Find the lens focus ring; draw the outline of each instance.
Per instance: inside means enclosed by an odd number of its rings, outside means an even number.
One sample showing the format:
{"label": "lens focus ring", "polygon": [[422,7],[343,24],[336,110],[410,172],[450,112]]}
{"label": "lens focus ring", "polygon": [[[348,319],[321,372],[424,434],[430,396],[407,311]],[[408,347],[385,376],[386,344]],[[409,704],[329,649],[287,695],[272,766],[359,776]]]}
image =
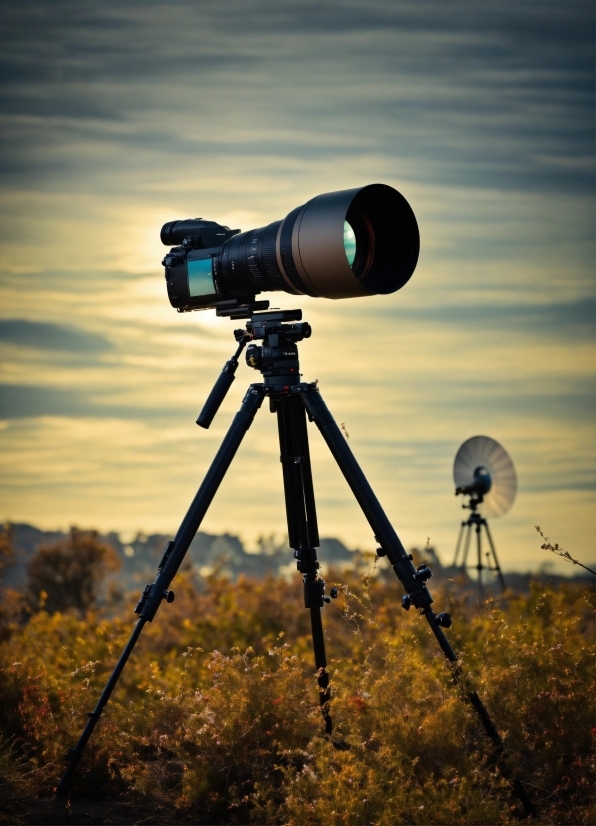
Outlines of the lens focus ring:
{"label": "lens focus ring", "polygon": [[274,290],[285,290],[286,284],[277,262],[276,249],[276,240],[279,228],[283,221],[277,221],[270,224],[264,228],[261,245],[262,265],[261,270],[265,273]]}
{"label": "lens focus ring", "polygon": [[313,296],[316,294],[306,287],[299,274],[294,262],[292,252],[292,239],[294,227],[297,218],[303,207],[301,206],[289,213],[284,222],[281,230],[280,241],[280,256],[283,267],[290,281],[300,293]]}

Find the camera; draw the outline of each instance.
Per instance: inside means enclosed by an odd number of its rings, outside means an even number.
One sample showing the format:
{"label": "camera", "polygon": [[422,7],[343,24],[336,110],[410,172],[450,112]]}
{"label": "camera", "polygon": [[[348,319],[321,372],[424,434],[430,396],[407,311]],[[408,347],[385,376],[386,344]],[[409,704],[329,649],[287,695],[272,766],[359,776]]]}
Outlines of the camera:
{"label": "camera", "polygon": [[479,497],[482,502],[482,497],[489,492],[492,486],[492,480],[489,471],[482,466],[478,466],[474,471],[473,476],[473,482],[468,485],[456,487],[455,496],[460,494]]}
{"label": "camera", "polygon": [[394,293],[406,284],[416,267],[419,251],[419,233],[414,213],[405,198],[395,188],[382,184],[372,184],[363,187],[322,194],[295,208],[284,219],[245,232],[202,219],[188,219],[168,222],[161,229],[161,239],[164,246],[174,245],[163,260],[170,303],[180,312],[211,308],[220,311],[253,304],[258,293],[273,291],[335,299]]}

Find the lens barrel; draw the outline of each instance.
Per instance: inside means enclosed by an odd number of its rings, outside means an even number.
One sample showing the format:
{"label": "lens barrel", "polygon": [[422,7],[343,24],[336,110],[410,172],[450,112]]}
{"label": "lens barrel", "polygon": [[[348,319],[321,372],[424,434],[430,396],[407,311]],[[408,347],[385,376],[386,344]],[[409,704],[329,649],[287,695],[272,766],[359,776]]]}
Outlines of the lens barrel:
{"label": "lens barrel", "polygon": [[[319,195],[289,213],[284,220],[242,233],[200,219],[170,222],[163,227],[161,235],[163,243],[181,243],[182,247],[174,248],[164,260],[171,304],[180,309],[215,307],[226,301],[252,302],[259,292],[276,291],[334,299],[392,293],[400,289],[410,278],[416,266],[419,252],[419,233],[414,213],[405,198],[392,187],[382,184],[373,184],[364,187]],[[211,269],[208,280],[197,280],[194,273],[207,270]],[[227,238],[219,247],[215,238]]]}

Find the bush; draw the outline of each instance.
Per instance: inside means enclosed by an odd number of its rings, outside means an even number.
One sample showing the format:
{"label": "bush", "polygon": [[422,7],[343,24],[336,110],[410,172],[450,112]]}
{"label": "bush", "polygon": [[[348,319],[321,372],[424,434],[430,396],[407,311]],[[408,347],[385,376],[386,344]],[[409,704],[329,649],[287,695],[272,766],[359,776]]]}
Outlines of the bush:
{"label": "bush", "polygon": [[109,571],[118,569],[120,562],[112,547],[100,541],[96,531],[83,532],[73,527],[68,538],[48,546],[41,546],[32,557],[27,567],[28,579],[28,590],[31,604],[35,607],[40,606],[50,612],[75,610],[82,616],[96,604],[100,587]]}
{"label": "bush", "polygon": [[[300,585],[274,580],[229,582],[213,576],[199,592],[187,574],[177,578],[176,603],[165,605],[143,635],[77,769],[73,798],[117,799],[140,807],[153,823],[160,806],[179,822],[330,824],[388,823],[513,823],[521,809],[492,761],[492,747],[472,710],[452,683],[450,670],[423,620],[399,609],[399,585],[349,574],[340,581],[341,597],[323,611],[332,684],[333,740],[325,737],[312,660],[308,611],[302,606]],[[450,602],[455,624],[449,635],[462,654],[463,665],[498,724],[510,756],[540,812],[539,823],[593,823],[593,766],[590,738],[594,703],[593,594],[578,585],[555,590],[536,585],[529,595],[512,595],[478,604]],[[63,753],[74,744],[130,632],[130,621],[89,612],[86,617],[41,611],[0,646],[0,721],[7,745],[0,772],[30,798],[49,795],[64,767]],[[435,603],[443,609],[448,598],[439,588]]]}

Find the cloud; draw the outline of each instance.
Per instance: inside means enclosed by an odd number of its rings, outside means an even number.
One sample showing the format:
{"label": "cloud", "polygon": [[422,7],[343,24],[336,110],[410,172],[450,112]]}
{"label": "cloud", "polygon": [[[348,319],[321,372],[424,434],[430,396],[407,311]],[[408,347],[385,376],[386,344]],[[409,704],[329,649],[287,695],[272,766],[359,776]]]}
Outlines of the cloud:
{"label": "cloud", "polygon": [[[311,2],[291,2],[278,7],[268,1],[189,4],[185,2],[103,3],[98,8],[60,0],[52,5],[53,15],[33,0],[8,9],[5,15],[0,95],[6,162],[0,169],[0,180],[39,185],[39,178],[68,181],[100,177],[109,170],[143,168],[145,185],[183,168],[197,176],[210,160],[231,156],[271,163],[274,158],[289,170],[297,159],[309,163],[343,155],[344,162],[374,153],[396,159],[402,178],[519,190],[591,192],[593,163],[593,10],[590,3],[576,2],[563,8],[558,2],[480,4],[459,0],[446,7],[432,0],[417,2],[334,3],[327,7]],[[130,176],[123,175],[119,186],[130,184]]]}
{"label": "cloud", "polygon": [[410,308],[399,305],[387,310],[387,314],[397,320],[404,318],[461,329],[464,327],[480,336],[486,331],[500,330],[503,335],[515,334],[529,339],[537,336],[549,339],[560,339],[593,342],[596,332],[596,303],[590,297],[582,300],[562,303],[529,304],[522,302],[514,304],[494,302],[490,304],[469,302],[465,304],[436,305],[425,308]]}
{"label": "cloud", "polygon": [[[593,536],[594,197],[593,4],[588,2],[389,0],[202,1],[112,0],[94,4],[65,0],[25,0],[3,7],[0,65],[0,232],[2,305],[0,383],[0,484],[7,517],[50,524],[80,521],[100,527],[162,531],[175,525],[232,420],[247,384],[259,377],[244,366],[209,432],[193,423],[225,359],[233,352],[232,326],[207,314],[176,315],[168,305],[162,277],[159,228],[166,220],[198,214],[247,229],[278,219],[314,194],[380,180],[397,186],[411,202],[421,228],[421,259],[413,279],[399,295],[354,302],[299,301],[285,294],[268,295],[276,307],[302,306],[315,334],[300,349],[305,379],[317,378],[331,410],[352,434],[350,443],[405,540],[450,548],[461,512],[452,494],[451,464],[459,443],[479,431],[503,441],[519,470],[520,490],[515,506],[498,528],[499,555],[506,564],[522,565],[534,528],[547,514],[551,536],[572,549]],[[209,513],[209,530],[244,530],[247,535],[285,529],[274,420],[263,407]],[[310,428],[321,529],[366,547],[372,540],[334,464]]]}
{"label": "cloud", "polygon": [[47,415],[79,415],[85,412],[89,413],[88,405],[83,397],[75,391],[60,388],[23,385],[13,385],[5,384],[0,386],[0,418],[7,419],[37,417]]}
{"label": "cloud", "polygon": [[105,391],[95,394],[82,390],[59,386],[0,384],[0,419],[7,420],[44,417],[49,416],[78,418],[83,417],[145,421],[156,419],[171,421],[187,417],[185,411],[178,411],[174,405],[165,407],[157,401],[146,407],[112,402]]}
{"label": "cloud", "polygon": [[69,327],[45,322],[35,322],[21,319],[0,320],[0,340],[14,345],[45,350],[89,355],[109,352],[112,348],[111,342],[102,335],[73,327]]}

